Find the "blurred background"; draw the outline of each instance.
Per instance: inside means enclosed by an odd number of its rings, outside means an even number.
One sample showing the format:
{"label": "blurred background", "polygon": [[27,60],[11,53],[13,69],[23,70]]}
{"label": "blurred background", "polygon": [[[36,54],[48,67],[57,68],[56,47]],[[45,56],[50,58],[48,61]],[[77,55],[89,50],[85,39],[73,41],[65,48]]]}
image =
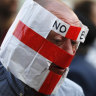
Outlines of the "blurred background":
{"label": "blurred background", "polygon": [[[70,72],[69,70],[68,78],[72,80],[78,84],[83,88],[85,95],[86,96],[96,96],[96,64],[96,0],[60,0],[67,4],[70,8],[72,8],[75,13],[76,13],[78,17],[81,21],[84,24],[89,27],[89,32],[87,37],[85,43],[80,46],[76,55],[70,67]],[[9,28],[13,22],[18,12],[23,4],[25,0],[0,0],[0,46]]]}

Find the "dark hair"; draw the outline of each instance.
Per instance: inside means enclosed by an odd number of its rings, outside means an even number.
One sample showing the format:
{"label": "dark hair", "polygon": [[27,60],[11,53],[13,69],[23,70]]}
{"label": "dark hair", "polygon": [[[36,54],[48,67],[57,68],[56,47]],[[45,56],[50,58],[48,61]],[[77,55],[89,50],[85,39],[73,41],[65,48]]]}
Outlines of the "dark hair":
{"label": "dark hair", "polygon": [[75,10],[78,10],[80,13],[88,18],[90,18],[91,12],[91,8],[93,4],[93,2],[91,1],[83,1],[83,2],[78,4],[75,6]]}
{"label": "dark hair", "polygon": [[84,44],[80,44],[84,46],[87,45],[88,45],[88,46],[93,43],[93,42],[96,37],[96,27],[90,19],[91,11],[91,7],[93,3],[94,2],[88,1],[83,1],[85,2],[81,3],[80,4],[76,6],[74,10],[81,22],[89,28],[89,32],[87,36]]}

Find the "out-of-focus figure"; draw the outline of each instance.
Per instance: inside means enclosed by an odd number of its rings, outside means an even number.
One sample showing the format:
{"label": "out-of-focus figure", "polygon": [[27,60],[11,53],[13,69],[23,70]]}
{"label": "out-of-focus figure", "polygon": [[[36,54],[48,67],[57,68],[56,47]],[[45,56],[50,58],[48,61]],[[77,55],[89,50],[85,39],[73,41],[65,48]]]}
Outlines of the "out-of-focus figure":
{"label": "out-of-focus figure", "polygon": [[90,18],[94,24],[96,28],[96,2],[92,4],[94,5],[91,6],[91,14]]}
{"label": "out-of-focus figure", "polygon": [[[88,62],[91,62],[91,64],[96,70],[96,37],[95,40],[93,44],[93,47],[92,45],[88,52],[86,58]],[[93,22],[96,28],[96,3],[91,7],[93,8],[92,13],[91,19]],[[95,32],[96,32],[96,31],[95,30]]]}
{"label": "out-of-focus figure", "polygon": [[[93,46],[93,44],[92,46],[94,40],[96,37],[96,2],[89,1],[85,1],[75,6],[75,12],[78,16],[79,18],[83,23],[89,27],[89,31],[88,35],[84,44],[81,44],[81,46],[79,48],[77,56],[75,57],[71,65],[70,70],[68,77],[69,78],[77,83],[82,86],[83,89],[85,93],[85,96],[96,96],[96,87],[95,89],[96,83],[96,69],[92,64],[92,62],[94,62],[96,57],[95,56],[94,60],[90,60],[90,63],[86,58],[89,48]],[[89,54],[90,56],[91,58],[91,54]]]}
{"label": "out-of-focus figure", "polygon": [[17,6],[18,0],[0,0],[0,46],[6,34],[14,19],[17,11]]}

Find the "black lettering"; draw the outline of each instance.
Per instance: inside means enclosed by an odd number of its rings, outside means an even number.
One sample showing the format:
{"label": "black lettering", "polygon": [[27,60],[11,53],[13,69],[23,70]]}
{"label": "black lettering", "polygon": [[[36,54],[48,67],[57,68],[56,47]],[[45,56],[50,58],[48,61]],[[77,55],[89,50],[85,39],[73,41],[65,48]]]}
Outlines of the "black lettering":
{"label": "black lettering", "polygon": [[57,31],[61,23],[57,24],[57,22],[56,20],[53,26],[54,27],[55,25],[56,29]]}
{"label": "black lettering", "polygon": [[80,39],[83,39],[84,37],[85,31],[83,31],[80,37]]}
{"label": "black lettering", "polygon": [[66,27],[67,26],[63,25],[61,26],[59,31],[62,33],[66,32]]}

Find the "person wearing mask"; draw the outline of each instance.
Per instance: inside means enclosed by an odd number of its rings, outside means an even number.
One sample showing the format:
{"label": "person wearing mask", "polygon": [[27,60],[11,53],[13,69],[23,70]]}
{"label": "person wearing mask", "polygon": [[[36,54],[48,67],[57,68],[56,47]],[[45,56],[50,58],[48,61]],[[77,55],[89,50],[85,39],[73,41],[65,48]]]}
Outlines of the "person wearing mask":
{"label": "person wearing mask", "polygon": [[[8,32],[2,44],[0,52],[1,69],[1,77],[5,78],[4,79],[4,80],[1,78],[1,88],[5,89],[8,88],[6,87],[11,88],[6,92],[12,94],[12,96],[23,96],[21,95],[28,96],[80,96],[84,96],[82,89],[76,84],[68,79],[65,79],[68,72],[68,68],[77,50],[80,43],[80,42],[84,42],[88,31],[88,28],[79,21],[79,20],[72,10],[66,5],[60,1],[56,0],[27,0],[24,4],[11,27]],[[4,95],[5,94],[3,90],[0,93]],[[5,83],[9,84],[7,86],[3,86],[7,84]],[[3,77],[4,75],[5,73],[5,77]],[[3,66],[4,64],[5,68]]]}

